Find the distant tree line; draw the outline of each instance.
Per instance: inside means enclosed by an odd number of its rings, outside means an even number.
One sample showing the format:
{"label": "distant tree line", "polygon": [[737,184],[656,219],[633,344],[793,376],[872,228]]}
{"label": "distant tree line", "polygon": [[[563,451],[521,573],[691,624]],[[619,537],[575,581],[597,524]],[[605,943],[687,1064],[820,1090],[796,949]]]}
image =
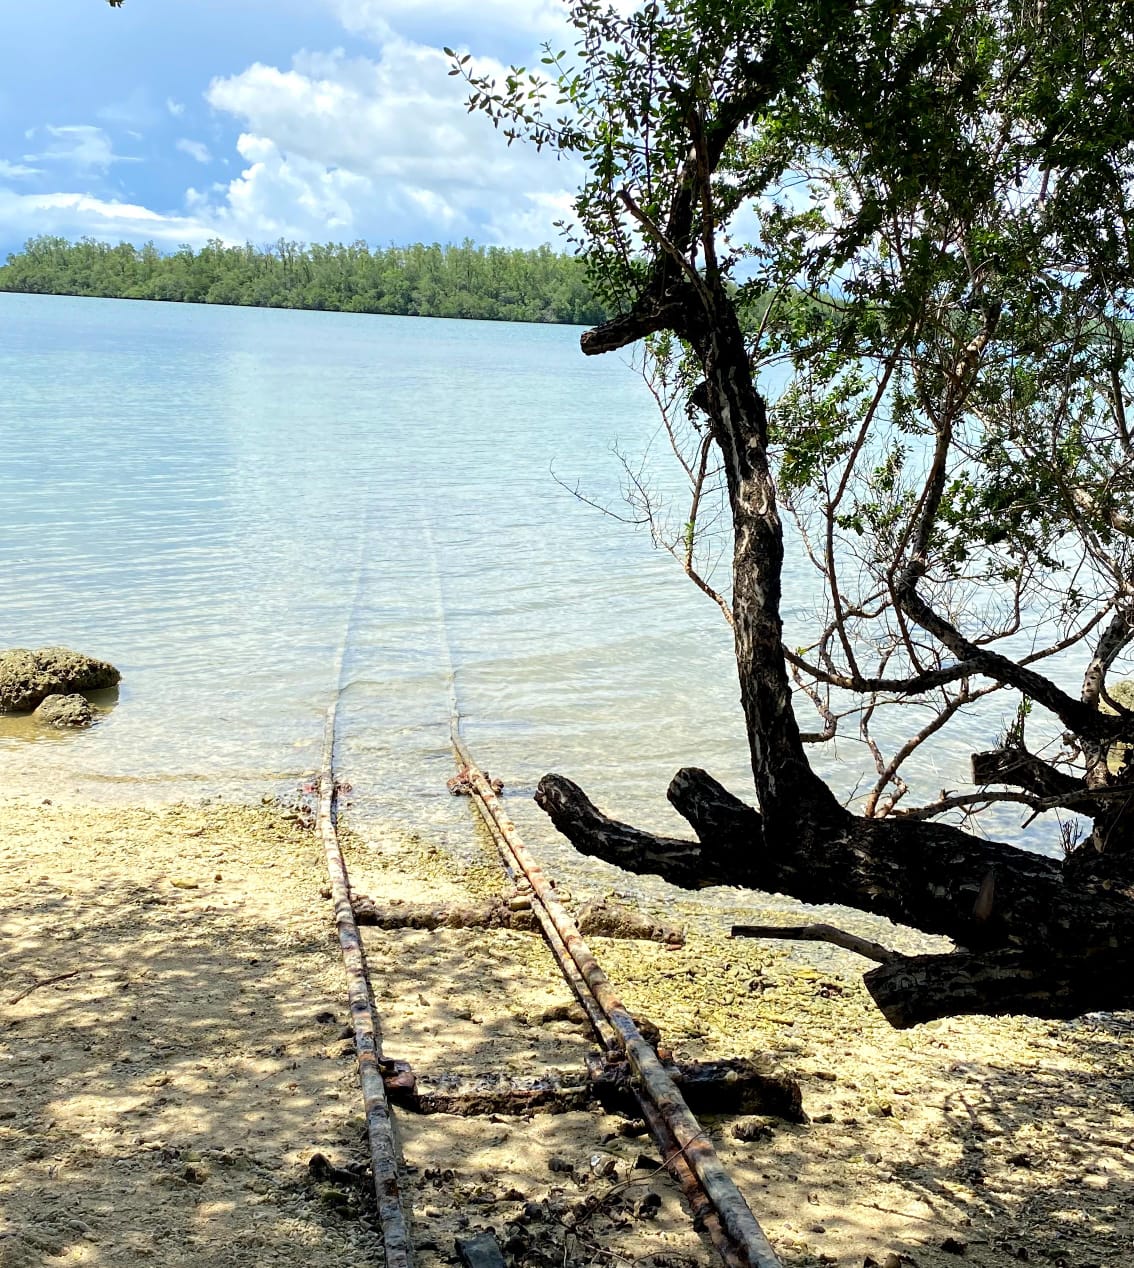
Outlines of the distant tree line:
{"label": "distant tree line", "polygon": [[214,239],[195,252],[189,245],[164,255],[151,242],[140,248],[125,242],[114,246],[88,238],[72,243],[54,235],[29,239],[22,252],[10,254],[0,273],[1,291],[441,317],[592,325],[606,318],[604,307],[591,293],[583,261],[545,246],[530,250],[478,246],[466,239],[460,246],[432,244],[370,249],[365,243],[306,245],[281,239],[271,247],[231,246]]}

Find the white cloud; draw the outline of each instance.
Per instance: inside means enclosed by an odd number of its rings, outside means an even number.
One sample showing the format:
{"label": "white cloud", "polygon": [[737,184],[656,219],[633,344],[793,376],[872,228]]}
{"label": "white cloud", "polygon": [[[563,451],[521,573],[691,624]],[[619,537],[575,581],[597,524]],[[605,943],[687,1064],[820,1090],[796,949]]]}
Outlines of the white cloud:
{"label": "white cloud", "polygon": [[393,27],[404,31],[408,24],[419,18],[435,34],[441,31],[443,43],[454,45],[461,39],[461,35],[446,36],[445,31],[488,30],[519,32],[535,36],[538,42],[560,36],[565,28],[566,4],[561,0],[482,0],[471,6],[464,0],[329,0],[331,9],[348,31],[367,36],[383,44],[394,38]]}
{"label": "white cloud", "polygon": [[520,205],[507,205],[495,211],[490,219],[488,231],[490,237],[503,244],[533,243],[538,244],[549,242],[558,250],[569,250],[561,239],[560,232],[555,226],[557,222],[570,221],[573,215],[573,193],[565,190],[557,192],[531,192]]}
{"label": "white cloud", "polygon": [[[138,159],[115,154],[110,138],[104,130],[93,125],[70,125],[57,127],[48,125],[43,130],[50,139],[40,153],[24,155],[26,162],[60,162],[71,166],[84,173],[104,171],[112,164],[118,162],[138,162]],[[33,130],[33,138],[37,133]]]}
{"label": "white cloud", "polygon": [[19,164],[0,159],[0,179],[15,179],[33,176],[41,174],[41,169],[34,168],[23,164]]}
{"label": "white cloud", "polygon": [[[266,242],[282,236],[299,240],[454,241],[469,236],[480,242],[527,246],[557,240],[553,222],[565,214],[580,175],[576,165],[519,145],[509,148],[483,115],[466,112],[466,86],[448,75],[449,60],[440,49],[393,36],[383,27],[383,44],[373,58],[350,58],[342,52],[297,54],[289,69],[255,63],[239,73],[212,81],[205,96],[212,109],[237,123],[239,175],[224,183],[193,182],[175,214],[102,197],[95,181],[123,159],[104,130],[87,124],[32,129],[23,163],[0,161],[0,181],[56,169],[64,191],[34,195],[0,190],[0,228],[13,237],[33,232],[195,244],[216,236],[232,242]],[[377,31],[379,15],[426,14],[426,7],[406,0],[358,5],[356,16]],[[184,136],[174,142],[177,151],[202,164],[229,160],[202,142]],[[486,0],[497,18],[552,10],[536,0],[532,10],[509,0]],[[179,119],[187,107],[170,97],[164,104],[169,116]],[[500,62],[476,61],[487,74],[504,74]],[[440,0],[443,12],[455,11],[453,0]]]}
{"label": "white cloud", "polygon": [[159,122],[162,116],[160,108],[154,106],[146,90],[138,85],[123,99],[108,104],[97,110],[97,117],[111,124],[138,127],[149,127]]}
{"label": "white cloud", "polygon": [[330,7],[346,30],[352,33],[365,36],[380,44],[395,40],[397,35],[382,10],[381,0],[330,0]]}
{"label": "white cloud", "polygon": [[206,164],[212,161],[212,156],[207,146],[201,142],[185,138],[179,138],[174,146],[177,150],[186,154],[201,164]]}
{"label": "white cloud", "polygon": [[137,204],[103,200],[81,193],[19,194],[0,189],[0,232],[14,236],[32,231],[38,234],[57,233],[68,238],[86,234],[114,241],[125,239],[139,241],[152,238],[156,242],[166,245],[185,243],[203,244],[215,231],[192,217],[160,214]]}
{"label": "white cloud", "polygon": [[[486,236],[513,244],[546,242],[555,236],[552,225],[576,179],[571,166],[521,146],[509,149],[483,116],[467,114],[462,86],[447,75],[448,60],[440,50],[395,39],[385,44],[379,59],[349,58],[342,53],[297,55],[290,71],[257,63],[235,76],[214,80],[206,96],[213,108],[237,117],[244,129],[237,149],[248,165],[212,209],[217,220],[256,239],[288,229],[298,237],[358,236],[408,238]],[[494,208],[507,207],[510,215],[496,222]],[[485,69],[503,72],[500,66],[484,62]]]}
{"label": "white cloud", "polygon": [[200,209],[238,238],[342,238],[351,236],[354,219],[354,201],[367,201],[373,192],[366,178],[344,169],[333,169],[300,155],[284,155],[272,140],[243,134],[238,141],[238,151],[250,164],[239,177],[227,186],[224,206]]}

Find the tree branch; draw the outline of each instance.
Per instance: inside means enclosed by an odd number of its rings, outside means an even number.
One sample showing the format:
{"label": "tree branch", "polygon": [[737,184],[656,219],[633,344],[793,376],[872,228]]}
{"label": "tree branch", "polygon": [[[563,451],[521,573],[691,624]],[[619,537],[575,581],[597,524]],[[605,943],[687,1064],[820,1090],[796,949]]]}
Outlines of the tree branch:
{"label": "tree branch", "polygon": [[[542,779],[536,797],[576,847],[634,871],[658,874],[688,888],[730,883],[790,895],[805,902],[842,903],[924,930],[949,936],[976,950],[915,957],[897,956],[865,940],[850,949],[885,959],[863,979],[890,1024],[905,1028],[943,1015],[1017,1013],[1066,1018],[1094,1009],[1134,1006],[1134,951],[1128,934],[1134,919],[1134,903],[1121,894],[1087,883],[1065,881],[1061,865],[1052,860],[994,842],[981,842],[947,825],[857,819],[847,814],[844,831],[766,842],[761,816],[698,769],[680,770],[670,787],[670,799],[698,830],[699,842],[657,837],[606,819],[571,782],[550,774]],[[780,936],[783,930],[757,927],[760,936]]]}
{"label": "tree branch", "polygon": [[891,1025],[904,1029],[940,1017],[969,1014],[992,1015],[1019,1013],[1052,1018],[1071,1018],[1088,1011],[1134,1007],[1134,958],[1128,941],[1111,948],[1084,930],[1083,944],[1076,955],[1066,957],[1008,948],[974,954],[965,952],[898,958],[866,973],[863,982]]}
{"label": "tree branch", "polygon": [[1086,792],[1086,785],[1082,780],[1063,772],[1024,749],[1013,747],[1004,747],[971,755],[972,782],[981,786],[993,783],[1013,784],[1025,789],[1039,798],[1075,796]]}
{"label": "tree branch", "polygon": [[624,187],[617,192],[617,197],[633,218],[660,249],[681,269],[692,288],[704,299],[707,295],[706,283],[694,266],[685,256],[680,248],[670,240],[638,204]]}
{"label": "tree branch", "polygon": [[843,948],[879,963],[888,963],[899,958],[898,954],[880,944],[830,925],[819,923],[801,926],[733,925],[730,932],[732,937],[779,939],[826,942]]}
{"label": "tree branch", "polygon": [[929,606],[917,592],[913,575],[908,568],[896,585],[896,595],[903,610],[918,624],[957,656],[974,664],[975,672],[1014,687],[1054,713],[1065,726],[1079,736],[1102,741],[1124,738],[1130,729],[1129,720],[1104,714],[1069,695],[1043,676],[998,653],[979,647],[961,634],[958,629]]}
{"label": "tree branch", "polygon": [[[869,820],[845,813],[842,823],[767,842],[763,817],[725,789],[701,769],[683,768],[667,790],[670,802],[693,825],[698,841],[661,837],[609,820],[571,781],[554,774],[541,779],[535,798],[577,849],[634,872],[658,875],[686,889],[726,883],[771,893],[785,893],[807,903],[837,903],[882,915],[897,922],[980,947],[1043,941],[1053,948],[1078,946],[1086,926],[1102,941],[1108,936],[1128,939],[1134,907],[1125,897],[1079,883],[1068,885],[1059,861],[993,841],[981,841],[950,825],[900,819]],[[983,910],[981,901],[993,872],[996,898],[990,910]]]}
{"label": "tree branch", "polygon": [[1096,706],[1100,698],[1107,673],[1117,656],[1134,638],[1134,617],[1130,609],[1119,609],[1115,614],[1100,638],[1084,676],[1081,698],[1085,704]]}
{"label": "tree branch", "polygon": [[659,331],[683,328],[685,304],[677,293],[671,293],[664,301],[658,301],[648,297],[636,304],[630,312],[616,317],[584,333],[580,339],[581,350],[586,355],[599,355],[620,349]]}
{"label": "tree branch", "polygon": [[[736,873],[745,871],[743,858],[738,856],[736,840],[720,838],[708,845],[649,833],[611,819],[596,808],[579,786],[563,776],[548,774],[541,779],[533,796],[538,806],[548,814],[556,828],[584,853],[600,857],[632,872],[658,875],[683,888],[694,890],[722,884],[737,884]],[[750,834],[754,823],[758,832],[760,816],[751,810],[754,820],[745,820],[745,833]],[[743,845],[750,847],[751,839],[749,834]]]}
{"label": "tree branch", "polygon": [[[782,650],[786,661],[814,677],[817,681],[847,690],[867,694],[883,692],[906,695],[916,695],[961,679],[985,675],[980,659],[964,659],[902,679],[872,678],[837,673],[814,665],[784,645]],[[1105,607],[1079,628],[1055,643],[1021,658],[1018,664],[1025,667],[1055,655],[1081,641],[1105,616]],[[975,644],[978,658],[986,655],[979,645]]]}

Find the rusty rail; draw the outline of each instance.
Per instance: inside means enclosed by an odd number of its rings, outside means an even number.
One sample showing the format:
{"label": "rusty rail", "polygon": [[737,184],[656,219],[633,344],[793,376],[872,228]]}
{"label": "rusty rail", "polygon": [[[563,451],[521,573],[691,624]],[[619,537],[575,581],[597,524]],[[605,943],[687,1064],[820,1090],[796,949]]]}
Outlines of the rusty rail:
{"label": "rusty rail", "polygon": [[474,791],[474,800],[510,873],[526,878],[533,891],[532,904],[552,950],[587,1011],[604,1046],[614,1045],[624,1053],[641,1085],[640,1096],[644,1116],[670,1170],[688,1198],[697,1225],[705,1228],[724,1263],[731,1268],[783,1268],[759,1225],[679,1091],[612,988],[568,912],[561,905],[537,861],[529,853],[497,797],[453,726],[451,739]]}
{"label": "rusty rail", "polygon": [[327,710],[319,785],[317,828],[323,842],[348,987],[348,994],[373,1172],[375,1194],[382,1233],[386,1268],[412,1268],[411,1245],[401,1198],[397,1164],[398,1151],[394,1128],[379,1064],[381,1057],[381,1030],[372,1000],[361,939],[351,906],[348,878],[335,824],[335,784],[333,768],[337,700]]}

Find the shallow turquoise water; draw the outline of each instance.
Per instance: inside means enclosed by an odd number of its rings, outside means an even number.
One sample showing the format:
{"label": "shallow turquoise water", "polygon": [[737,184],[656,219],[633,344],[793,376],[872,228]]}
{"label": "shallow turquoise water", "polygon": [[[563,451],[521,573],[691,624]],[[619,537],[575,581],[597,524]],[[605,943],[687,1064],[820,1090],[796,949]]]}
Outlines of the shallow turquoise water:
{"label": "shallow turquoise water", "polygon": [[581,357],[577,329],[1,295],[0,566],[4,580],[3,645],[65,644],[113,660],[125,674],[118,704],[92,732],[29,742],[18,724],[0,735],[0,774],[7,784],[49,789],[58,780],[125,786],[131,798],[179,796],[201,788],[245,795],[294,783],[317,766],[323,713],[335,688],[336,656],[346,638],[341,762],[359,801],[412,818],[434,797],[446,805],[451,662],[464,732],[482,762],[522,789],[549,768],[595,780],[625,814],[651,804],[664,821],[663,784],[682,761],[705,763],[743,780],[745,767],[727,628],[644,535],[616,525],[569,495],[551,474],[616,499],[619,470],[609,446],[644,447],[657,427],[648,393],[625,361]]}
{"label": "shallow turquoise water", "polygon": [[[318,766],[324,712],[335,690],[344,645],[340,769],[355,788],[355,812],[467,836],[466,812],[448,797],[450,704],[454,694],[472,752],[510,787],[510,808],[525,831],[559,849],[527,795],[547,769],[573,776],[614,814],[648,825],[678,829],[663,792],[678,765],[701,764],[743,794],[749,780],[729,633],[718,612],[647,539],[576,500],[552,476],[616,502],[620,469],[611,444],[634,455],[656,438],[654,403],[633,369],[619,357],[583,358],[576,329],[0,294],[0,567],[5,593],[0,646],[63,644],[112,660],[125,674],[117,704],[91,732],[30,739],[27,724],[0,722],[0,777],[9,788],[123,793],[134,800],[214,793],[252,797],[289,789]],[[817,755],[847,791],[859,780],[860,748]],[[807,598],[810,582],[788,575],[787,608]],[[973,730],[956,743],[956,760],[985,737]]]}

